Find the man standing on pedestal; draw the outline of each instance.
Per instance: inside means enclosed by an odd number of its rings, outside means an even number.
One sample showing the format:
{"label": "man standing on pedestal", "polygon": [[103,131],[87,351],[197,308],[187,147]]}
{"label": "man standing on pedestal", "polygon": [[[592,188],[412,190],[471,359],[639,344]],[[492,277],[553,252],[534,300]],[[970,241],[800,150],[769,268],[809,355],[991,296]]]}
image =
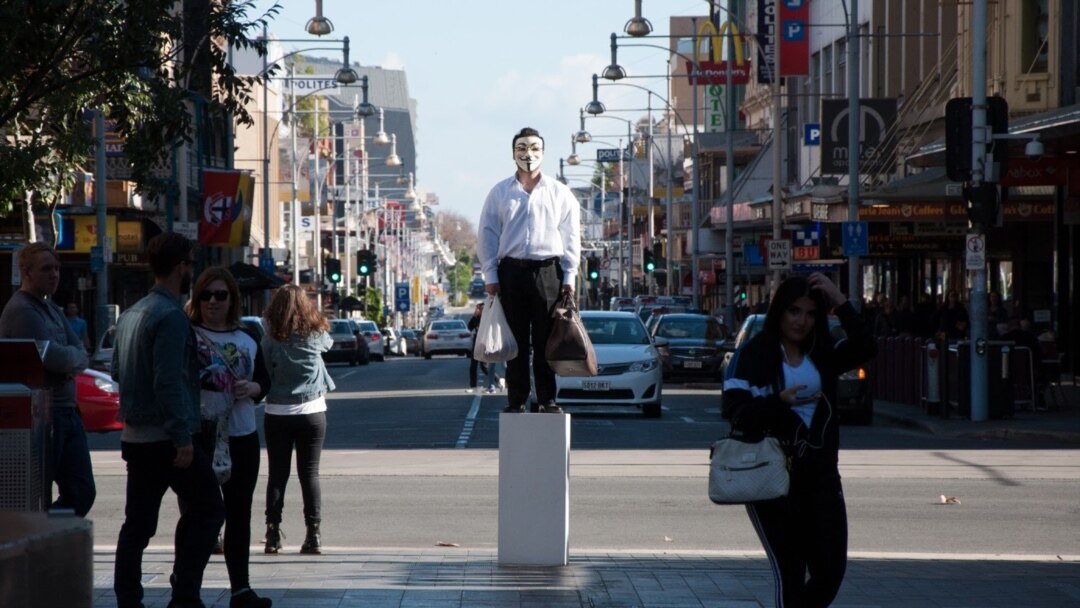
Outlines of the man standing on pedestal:
{"label": "man standing on pedestal", "polygon": [[545,348],[551,326],[553,310],[563,295],[573,296],[573,288],[580,261],[580,211],[578,203],[567,186],[540,171],[545,142],[535,129],[525,127],[513,137],[512,152],[517,172],[493,187],[486,199],[479,222],[478,253],[487,293],[500,296],[507,321],[519,346],[519,355],[507,364],[508,404],[504,412],[523,412],[530,393],[529,366],[531,344],[532,364],[536,393],[541,412],[563,413],[555,403],[555,376],[546,359]]}

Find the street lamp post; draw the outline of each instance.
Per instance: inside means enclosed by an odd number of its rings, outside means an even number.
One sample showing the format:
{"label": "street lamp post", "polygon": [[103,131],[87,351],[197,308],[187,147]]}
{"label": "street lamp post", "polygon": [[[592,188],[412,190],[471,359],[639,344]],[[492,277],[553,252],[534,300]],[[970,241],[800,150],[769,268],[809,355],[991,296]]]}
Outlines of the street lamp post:
{"label": "street lamp post", "polygon": [[[668,120],[666,127],[667,151],[666,172],[667,180],[665,214],[667,221],[667,232],[669,243],[666,258],[666,271],[665,294],[672,295],[673,263],[670,248],[670,242],[672,234],[671,228],[673,220],[673,196],[672,192],[674,184],[673,173],[672,130],[671,118],[680,119],[668,99],[643,86],[622,82],[612,82],[604,86],[625,86],[639,89],[645,91],[649,96],[648,106],[646,110],[649,114],[650,142],[652,126],[651,111],[651,98],[654,96],[664,104],[667,110]],[[652,219],[651,202],[651,184],[653,165],[650,157],[650,194],[649,203],[650,207],[649,216],[651,223]],[[650,224],[649,231],[650,237],[655,235],[654,227]],[[617,66],[614,51],[614,38],[613,40],[613,48],[612,63]],[[684,123],[683,128],[687,130]],[[652,150],[650,146],[650,155]]]}
{"label": "street lamp post", "polygon": [[[269,128],[269,103],[267,82],[263,82],[263,108],[262,131],[264,149],[263,170],[263,241],[259,256],[260,267],[271,273],[274,268],[274,261],[270,247],[270,151]],[[338,83],[347,85],[357,82],[359,77],[349,64],[349,39],[346,35],[342,40],[328,40],[328,42],[338,42],[342,43],[343,61],[342,66],[335,74],[335,79]],[[298,53],[315,50],[340,50],[333,47],[310,47],[292,51],[270,62],[266,54],[262,56],[263,63],[261,75],[268,78],[271,67],[281,61]],[[332,28],[332,23],[327,30],[324,26],[330,21],[321,16],[321,6],[316,17],[312,22],[318,21],[319,25],[314,26],[315,32],[328,33]],[[267,25],[264,21],[262,35],[264,41],[269,41]],[[278,39],[278,42],[287,42],[308,43],[312,40],[302,40]]]}
{"label": "street lamp post", "polygon": [[[698,65],[697,56],[689,57],[665,47],[646,43],[639,43],[632,45],[625,45],[657,48],[678,56],[687,61],[692,70],[692,110],[693,114],[692,127],[692,157],[691,226],[687,233],[691,246],[691,265],[692,303],[695,308],[700,308],[700,278],[697,270],[699,255],[699,240],[697,232],[700,221],[700,181],[698,151],[698,128],[699,110]],[[640,16],[640,4],[636,8],[637,16],[626,24],[626,31],[631,37],[638,38],[646,36],[652,31],[651,24]],[[605,72],[610,75],[618,75],[616,56],[617,48],[616,35],[612,34],[611,45],[612,63]],[[671,205],[668,204],[668,239],[671,240],[673,217],[671,213]],[[696,18],[691,19],[694,32],[693,42],[695,50],[698,44]],[[674,280],[670,254],[668,260],[668,285]],[[681,289],[681,277],[679,277],[679,289]],[[669,113],[674,111],[669,104]]]}

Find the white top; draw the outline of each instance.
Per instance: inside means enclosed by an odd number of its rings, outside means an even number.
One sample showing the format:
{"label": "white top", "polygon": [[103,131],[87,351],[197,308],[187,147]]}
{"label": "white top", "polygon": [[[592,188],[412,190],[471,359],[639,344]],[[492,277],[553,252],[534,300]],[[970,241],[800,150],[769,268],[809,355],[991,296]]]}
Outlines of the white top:
{"label": "white top", "polygon": [[[789,388],[798,385],[805,385],[807,388],[800,391],[797,395],[800,398],[819,394],[822,389],[820,373],[809,357],[804,356],[801,363],[794,367],[783,361],[784,386]],[[792,410],[801,417],[806,426],[810,427],[817,405],[817,399],[809,399],[808,401],[792,406]]]}
{"label": "white top", "polygon": [[312,400],[307,402],[295,404],[276,404],[268,402],[265,403],[265,413],[272,415],[303,415],[324,412],[328,409],[324,395]]}
{"label": "white top", "polygon": [[[218,331],[201,326],[196,328],[198,354],[200,365],[200,391],[201,417],[212,420],[221,415],[228,403],[233,403],[229,421],[229,436],[244,436],[256,432],[256,420],[253,401],[249,398],[233,400],[232,389],[234,381],[232,370],[245,380],[253,380],[258,344],[244,329]],[[214,348],[210,348],[203,340],[213,341]]]}
{"label": "white top", "polygon": [[495,284],[499,282],[497,274],[498,261],[503,258],[537,260],[558,257],[564,274],[563,285],[574,285],[580,261],[580,205],[569,188],[554,178],[543,174],[530,194],[525,191],[515,175],[495,185],[486,198],[479,222],[477,251],[485,284]]}

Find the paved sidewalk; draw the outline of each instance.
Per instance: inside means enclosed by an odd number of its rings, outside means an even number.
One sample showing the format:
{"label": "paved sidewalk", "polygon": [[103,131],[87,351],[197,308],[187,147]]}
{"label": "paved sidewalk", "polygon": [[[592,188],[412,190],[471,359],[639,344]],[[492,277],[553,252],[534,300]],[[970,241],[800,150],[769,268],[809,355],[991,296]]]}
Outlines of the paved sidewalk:
{"label": "paved sidewalk", "polygon": [[[499,567],[494,551],[449,548],[411,549],[365,549],[331,548],[323,556],[253,554],[251,576],[261,594],[273,599],[276,608],[400,607],[423,608],[482,607],[547,608],[654,607],[663,608],[724,607],[741,608],[774,606],[772,576],[763,554],[697,553],[574,552],[567,567]],[[984,556],[938,559],[927,556],[889,556],[853,555],[836,607],[967,607],[976,608],[1055,607],[1080,605],[1080,561],[1061,561],[1053,556],[1007,559]],[[147,608],[163,608],[168,602],[171,553],[159,549],[148,552],[144,561]],[[202,598],[208,607],[228,607],[227,577],[221,556],[215,556],[207,570]],[[95,607],[106,608],[116,606],[111,592],[112,554],[99,548],[95,555]]]}
{"label": "paved sidewalk", "polygon": [[1061,401],[1050,401],[1049,409],[1036,411],[1017,409],[1010,417],[977,422],[957,417],[954,411],[950,418],[928,414],[925,407],[895,403],[879,400],[875,400],[875,417],[891,423],[906,426],[936,435],[1004,440],[1017,439],[1080,444],[1080,387],[1068,381],[1061,384]]}

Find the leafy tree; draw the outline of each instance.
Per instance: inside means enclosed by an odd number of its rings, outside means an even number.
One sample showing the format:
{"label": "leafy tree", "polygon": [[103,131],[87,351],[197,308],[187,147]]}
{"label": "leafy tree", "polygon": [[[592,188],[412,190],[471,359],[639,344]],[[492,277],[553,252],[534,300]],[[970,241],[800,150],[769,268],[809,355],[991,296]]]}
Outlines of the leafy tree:
{"label": "leafy tree", "polygon": [[[154,176],[154,166],[168,166],[171,153],[181,141],[192,142],[196,127],[192,109],[198,103],[219,125],[230,119],[247,126],[254,123],[244,105],[252,98],[252,90],[265,76],[239,76],[228,62],[228,46],[265,53],[265,41],[250,36],[281,10],[276,4],[262,15],[249,19],[254,0],[6,0],[0,3],[0,215],[7,215],[18,202],[43,204],[53,208],[73,183],[76,170],[93,169],[92,111],[103,111],[113,131],[122,139],[138,191],[159,194],[168,185]],[[203,122],[202,129],[216,123]]]}

